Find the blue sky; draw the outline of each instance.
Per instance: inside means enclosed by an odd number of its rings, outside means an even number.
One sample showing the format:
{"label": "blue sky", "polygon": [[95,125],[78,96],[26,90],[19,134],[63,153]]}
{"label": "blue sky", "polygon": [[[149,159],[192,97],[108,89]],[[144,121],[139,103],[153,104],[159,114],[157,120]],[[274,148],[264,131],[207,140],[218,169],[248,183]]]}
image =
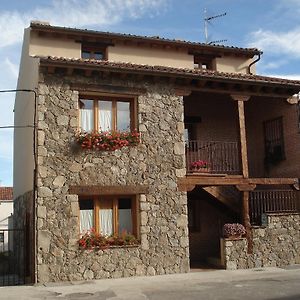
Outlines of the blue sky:
{"label": "blue sky", "polygon": [[[53,25],[57,25],[117,32],[156,36],[204,42],[204,10],[207,9],[207,17],[227,12],[226,16],[215,20],[208,28],[210,41],[226,39],[225,45],[244,47],[256,47],[264,51],[261,61],[257,65],[257,73],[265,75],[275,76],[300,80],[300,25],[299,21],[300,9],[300,0],[170,0],[28,0],[24,1],[16,0],[2,1],[0,11],[0,30],[1,34],[0,53],[0,90],[15,88],[17,79],[22,40],[23,28],[28,27],[30,20],[35,19],[48,21]],[[12,152],[13,147],[12,130],[6,130],[0,129],[0,186],[12,185]],[[1,107],[0,114],[0,126],[13,125],[13,108],[14,94],[0,94]]]}

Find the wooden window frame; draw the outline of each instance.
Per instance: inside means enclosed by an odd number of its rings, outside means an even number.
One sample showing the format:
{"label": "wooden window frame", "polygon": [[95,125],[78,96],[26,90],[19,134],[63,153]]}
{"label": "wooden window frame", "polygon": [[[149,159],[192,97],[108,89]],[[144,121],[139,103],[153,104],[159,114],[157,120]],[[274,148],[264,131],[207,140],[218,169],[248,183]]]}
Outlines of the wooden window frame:
{"label": "wooden window frame", "polygon": [[[121,198],[131,199],[132,230],[133,232],[131,234],[138,238],[139,231],[138,228],[138,219],[137,221],[138,206],[137,208],[138,202],[137,195],[122,195],[108,196],[104,196],[98,195],[100,196],[79,196],[79,202],[87,200],[93,200],[94,208],[93,212],[94,220],[94,228],[96,233],[100,233],[101,229],[101,225],[99,219],[99,212],[101,208],[106,208],[108,207],[113,209],[113,235],[118,236],[119,232],[118,215],[119,217],[118,200]],[[79,219],[79,229],[80,227],[80,217]],[[112,204],[112,206],[109,205]]]}
{"label": "wooden window frame", "polygon": [[99,132],[99,120],[98,115],[99,105],[98,101],[108,101],[112,102],[112,131],[117,131],[117,102],[124,102],[129,103],[130,107],[130,131],[133,131],[137,129],[137,102],[136,97],[132,97],[121,95],[102,95],[84,94],[79,95],[79,102],[78,106],[79,112],[79,119],[78,127],[80,132],[81,129],[80,108],[80,100],[90,100],[94,101],[93,104],[94,129],[93,132]]}
{"label": "wooden window frame", "polygon": [[300,132],[300,100],[298,100],[297,107],[297,119],[298,123],[297,121],[298,125],[297,123],[298,129],[299,134]]}
{"label": "wooden window frame", "polygon": [[[263,132],[264,136],[265,152],[265,162],[266,164],[271,163],[276,163],[280,161],[282,161],[286,159],[285,152],[284,133],[283,124],[283,117],[281,116],[279,117],[267,120],[263,122]],[[269,150],[268,148],[270,147],[267,142],[272,142],[267,136],[267,126],[272,126],[275,128],[274,131],[279,130],[280,134],[279,139],[278,137],[279,143],[275,146],[280,146],[281,148],[281,157],[275,159],[275,157],[273,162],[272,159],[273,158],[269,158],[270,154],[274,153],[274,144]],[[271,124],[273,123],[274,125]]]}
{"label": "wooden window frame", "polygon": [[[81,56],[84,60],[83,56],[83,52],[88,52],[90,53],[90,57],[84,59],[90,59],[103,60],[107,60],[107,47],[103,46],[96,46],[82,45],[81,52]],[[103,54],[103,58],[101,59],[96,59],[96,53],[101,53]]]}
{"label": "wooden window frame", "polygon": [[[213,68],[212,60],[198,55],[194,55],[194,69],[201,69],[208,70],[212,70]],[[206,66],[205,68],[202,66]]]}

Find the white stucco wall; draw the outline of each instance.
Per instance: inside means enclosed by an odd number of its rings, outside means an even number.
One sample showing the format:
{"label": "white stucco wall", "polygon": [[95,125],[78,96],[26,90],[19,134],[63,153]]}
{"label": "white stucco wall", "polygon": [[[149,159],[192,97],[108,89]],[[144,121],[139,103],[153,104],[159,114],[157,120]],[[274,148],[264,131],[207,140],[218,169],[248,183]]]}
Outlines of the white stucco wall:
{"label": "white stucco wall", "polygon": [[0,234],[4,234],[4,242],[3,244],[0,240],[0,252],[8,250],[8,240],[9,232],[7,231],[1,231],[3,230],[12,229],[12,222],[10,222],[10,216],[12,215],[13,211],[13,201],[0,200]]}
{"label": "white stucco wall", "polygon": [[[24,193],[33,189],[33,172],[34,168],[33,145],[33,128],[20,128],[14,131],[14,157],[13,174],[14,198],[16,198]],[[38,77],[38,59],[29,57],[29,45],[30,29],[25,29],[24,33],[24,37],[17,88],[20,89],[29,89],[33,90],[37,87]],[[18,92],[16,95],[14,111],[14,125],[33,125],[34,121],[34,94],[31,92]]]}
{"label": "white stucco wall", "polygon": [[162,66],[166,66],[178,68],[194,68],[194,59],[193,55],[188,54],[187,51],[180,50],[176,51],[171,49],[160,49],[147,47],[143,47],[122,45],[118,45],[108,47],[107,53],[109,61],[122,62],[129,62],[139,64],[145,64],[154,66],[157,65]]}

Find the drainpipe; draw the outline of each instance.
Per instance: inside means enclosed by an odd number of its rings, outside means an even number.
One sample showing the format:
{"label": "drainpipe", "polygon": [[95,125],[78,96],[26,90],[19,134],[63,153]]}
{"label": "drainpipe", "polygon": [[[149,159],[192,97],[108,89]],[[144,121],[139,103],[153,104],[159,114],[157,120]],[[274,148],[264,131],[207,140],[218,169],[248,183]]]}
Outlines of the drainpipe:
{"label": "drainpipe", "polygon": [[261,58],[261,54],[264,52],[259,52],[258,54],[258,58],[249,64],[248,69],[248,73],[252,75],[253,73],[251,71],[251,66],[258,62]]}

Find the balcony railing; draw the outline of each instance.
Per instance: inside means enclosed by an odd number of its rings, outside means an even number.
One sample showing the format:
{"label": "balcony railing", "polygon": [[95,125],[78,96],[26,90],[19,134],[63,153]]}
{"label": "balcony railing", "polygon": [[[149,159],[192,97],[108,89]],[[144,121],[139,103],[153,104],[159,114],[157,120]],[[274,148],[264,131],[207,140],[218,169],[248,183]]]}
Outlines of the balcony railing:
{"label": "balcony railing", "polygon": [[262,215],[266,213],[290,213],[300,212],[300,194],[298,191],[290,190],[265,190],[263,191],[253,191],[249,193],[250,218],[252,225],[261,225]]}
{"label": "balcony railing", "polygon": [[[186,143],[187,173],[200,173],[223,174],[241,174],[240,154],[239,147],[237,142],[204,141],[196,140],[191,140]],[[205,167],[194,167],[195,163],[201,161],[199,165],[203,165]]]}

